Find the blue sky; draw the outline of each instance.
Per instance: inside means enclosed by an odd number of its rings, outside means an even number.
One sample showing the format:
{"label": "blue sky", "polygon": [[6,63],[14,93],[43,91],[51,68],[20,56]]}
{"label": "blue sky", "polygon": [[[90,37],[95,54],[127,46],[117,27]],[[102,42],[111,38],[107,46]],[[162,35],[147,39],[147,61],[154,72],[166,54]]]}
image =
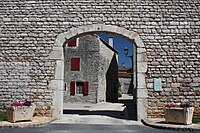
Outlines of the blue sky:
{"label": "blue sky", "polygon": [[131,68],[132,66],[132,62],[130,57],[126,57],[124,53],[124,49],[126,46],[129,50],[128,56],[129,54],[129,56],[132,55],[132,42],[129,41],[125,39],[115,35],[111,34],[98,33],[97,35],[101,37],[102,39],[108,43],[108,37],[111,36],[113,37],[114,44],[114,48],[118,51],[118,65],[122,65],[120,64],[125,63],[126,67],[127,68]]}

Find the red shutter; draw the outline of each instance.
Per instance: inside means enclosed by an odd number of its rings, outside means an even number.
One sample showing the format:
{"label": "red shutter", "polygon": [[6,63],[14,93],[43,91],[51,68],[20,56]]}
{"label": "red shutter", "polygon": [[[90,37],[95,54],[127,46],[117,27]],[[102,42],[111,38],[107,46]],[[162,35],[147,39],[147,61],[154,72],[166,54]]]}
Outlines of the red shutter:
{"label": "red shutter", "polygon": [[89,83],[88,82],[84,82],[84,90],[83,94],[86,95],[88,95],[88,87]]}
{"label": "red shutter", "polygon": [[70,95],[73,95],[74,97],[75,93],[75,81],[72,81],[70,85]]}
{"label": "red shutter", "polygon": [[68,46],[71,47],[76,47],[76,39],[72,39],[68,41]]}
{"label": "red shutter", "polygon": [[79,71],[80,69],[80,58],[71,58],[71,70],[74,71]]}

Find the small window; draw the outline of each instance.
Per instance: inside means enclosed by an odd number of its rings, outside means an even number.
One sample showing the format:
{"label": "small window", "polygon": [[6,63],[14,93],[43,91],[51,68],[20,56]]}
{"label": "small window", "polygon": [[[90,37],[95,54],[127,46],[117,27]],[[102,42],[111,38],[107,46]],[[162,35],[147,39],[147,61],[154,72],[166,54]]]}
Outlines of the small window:
{"label": "small window", "polygon": [[85,95],[83,96],[88,95],[88,87],[89,83],[87,82],[79,82],[71,81],[70,88],[70,95],[74,96],[76,94],[82,94]]}
{"label": "small window", "polygon": [[71,70],[74,71],[79,71],[80,69],[80,58],[71,58]]}
{"label": "small window", "polygon": [[83,94],[84,90],[84,83],[82,82],[76,82],[76,94]]}
{"label": "small window", "polygon": [[68,47],[76,47],[77,41],[77,39],[72,39],[68,41]]}

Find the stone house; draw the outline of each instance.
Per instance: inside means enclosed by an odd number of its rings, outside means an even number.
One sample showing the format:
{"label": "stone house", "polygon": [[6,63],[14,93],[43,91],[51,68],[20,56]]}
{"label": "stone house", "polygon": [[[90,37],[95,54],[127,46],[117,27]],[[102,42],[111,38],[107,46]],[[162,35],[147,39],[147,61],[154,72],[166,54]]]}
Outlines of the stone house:
{"label": "stone house", "polygon": [[117,71],[118,73],[117,62],[117,52],[112,46],[108,44],[96,35],[85,35],[80,37],[72,39],[68,41],[65,47],[65,82],[64,99],[64,103],[93,103],[109,101],[107,102],[113,102],[117,101],[118,85],[117,87],[118,80]]}
{"label": "stone house", "polygon": [[134,89],[133,84],[133,73],[132,68],[128,69],[128,67],[127,69],[124,63],[122,65],[118,67],[118,76],[121,88],[122,94],[133,94],[133,87]]}

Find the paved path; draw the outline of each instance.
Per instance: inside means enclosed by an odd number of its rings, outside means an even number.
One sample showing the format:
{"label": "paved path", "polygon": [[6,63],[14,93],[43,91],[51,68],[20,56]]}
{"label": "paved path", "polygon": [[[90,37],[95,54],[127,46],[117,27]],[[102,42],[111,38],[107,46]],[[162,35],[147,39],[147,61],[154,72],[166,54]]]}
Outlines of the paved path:
{"label": "paved path", "polygon": [[63,109],[66,110],[81,110],[96,111],[122,111],[124,110],[126,106],[123,105],[125,104],[119,103],[115,103],[103,102],[101,103],[91,104],[87,104],[79,103],[81,104],[75,103],[64,103],[63,105]]}
{"label": "paved path", "polygon": [[165,123],[165,119],[163,118],[153,118],[155,119],[142,120],[142,123],[147,126],[156,128],[161,129],[173,130],[180,131],[198,131],[200,133],[200,123],[196,124],[187,125],[179,124]]}
{"label": "paved path", "polygon": [[72,104],[68,103],[67,105],[65,102],[64,107],[64,114],[70,114],[93,115],[98,115],[114,117],[115,118],[128,119],[128,111],[127,106],[123,103],[117,103],[101,102],[103,103],[91,104]]}
{"label": "paved path", "polygon": [[[0,129],[0,133],[189,133],[191,132],[177,131],[172,131],[157,129],[152,128],[141,125],[108,125],[90,124],[62,124],[58,123],[60,124],[51,124],[47,126],[40,127],[18,128],[8,128]],[[195,133],[197,133],[196,131]]]}
{"label": "paved path", "polygon": [[[6,121],[0,121],[0,129],[3,128],[7,127],[14,128],[20,128],[34,126],[41,126],[50,124],[51,122],[55,120],[56,119],[54,119],[50,117],[46,117],[36,116],[32,118],[32,121],[21,121],[14,123],[13,123]],[[1,133],[1,130],[0,132]]]}
{"label": "paved path", "polygon": [[91,107],[89,110],[90,111],[119,111],[123,112],[126,107],[124,104],[120,103],[111,103],[106,102],[102,103],[98,103],[92,106]]}
{"label": "paved path", "polygon": [[71,124],[99,124],[116,125],[142,125],[142,123],[138,121],[129,120],[125,119],[120,119],[116,118],[103,115],[86,115],[70,114],[65,114],[61,120],[57,120],[52,123],[56,123]]}

